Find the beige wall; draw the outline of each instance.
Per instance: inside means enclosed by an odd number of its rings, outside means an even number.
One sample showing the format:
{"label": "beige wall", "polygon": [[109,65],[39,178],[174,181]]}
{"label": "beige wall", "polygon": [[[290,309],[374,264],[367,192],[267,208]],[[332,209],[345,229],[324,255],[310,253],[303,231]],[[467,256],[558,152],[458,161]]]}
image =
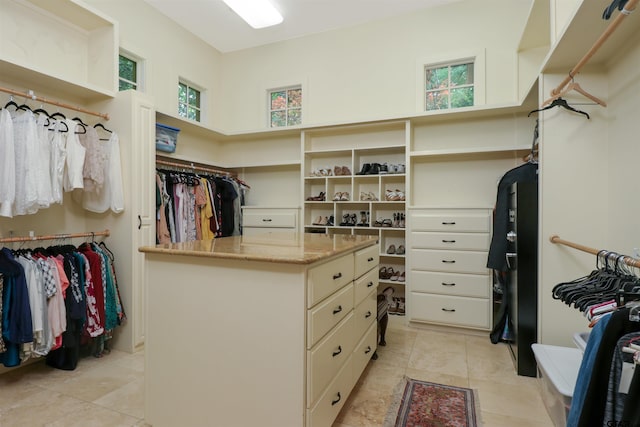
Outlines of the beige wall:
{"label": "beige wall", "polygon": [[243,132],[263,129],[268,125],[266,89],[302,83],[304,91],[303,125],[307,126],[407,116],[422,112],[420,90],[421,65],[427,63],[462,58],[477,55],[477,104],[501,104],[517,102],[516,55],[518,41],[530,7],[531,0],[466,0],[412,14],[345,29],[331,31],[223,55],[139,0],[86,0],[90,4],[120,22],[121,47],[148,59],[148,91],[155,98],[158,111],[176,115],[177,78],[181,76],[205,87],[208,95],[205,124],[230,132]]}

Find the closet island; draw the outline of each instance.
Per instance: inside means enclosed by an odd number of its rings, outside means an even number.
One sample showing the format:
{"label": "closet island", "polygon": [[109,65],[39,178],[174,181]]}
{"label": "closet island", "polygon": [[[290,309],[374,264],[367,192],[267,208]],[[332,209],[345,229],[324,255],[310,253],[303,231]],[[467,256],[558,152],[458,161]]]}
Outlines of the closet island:
{"label": "closet island", "polygon": [[376,318],[379,253],[378,237],[355,235],[334,235],[286,232],[247,235],[192,242],[141,247],[148,275],[147,300],[147,326],[145,344],[145,421],[155,427],[216,425],[227,426],[330,426],[377,348]]}

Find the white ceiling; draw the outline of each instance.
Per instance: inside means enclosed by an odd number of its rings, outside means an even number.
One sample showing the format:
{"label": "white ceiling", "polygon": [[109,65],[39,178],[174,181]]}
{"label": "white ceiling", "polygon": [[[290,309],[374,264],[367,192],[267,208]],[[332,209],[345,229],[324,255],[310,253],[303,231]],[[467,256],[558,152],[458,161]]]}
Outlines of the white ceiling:
{"label": "white ceiling", "polygon": [[283,23],[273,27],[258,29],[253,29],[240,18],[221,0],[144,0],[163,13],[221,52],[228,52],[294,38],[309,34],[350,26],[384,18],[459,0],[271,0],[284,18]]}

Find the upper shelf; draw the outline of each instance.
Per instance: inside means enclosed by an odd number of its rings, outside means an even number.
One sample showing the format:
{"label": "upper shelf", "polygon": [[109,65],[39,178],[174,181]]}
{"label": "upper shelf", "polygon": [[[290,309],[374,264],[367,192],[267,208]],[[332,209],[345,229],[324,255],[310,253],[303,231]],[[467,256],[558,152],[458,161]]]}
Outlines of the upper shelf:
{"label": "upper shelf", "polygon": [[[603,10],[611,4],[611,0],[584,0],[577,10],[575,15],[548,56],[543,68],[543,72],[569,72],[584,56],[620,12],[617,9],[609,20],[602,19]],[[619,54],[622,47],[633,39],[640,30],[640,9],[622,20],[622,22],[597,52],[589,59],[588,66],[592,67],[605,66],[615,56]]]}
{"label": "upper shelf", "polygon": [[115,96],[117,79],[118,35],[116,22],[83,4],[74,0],[14,0],[2,2],[2,12],[0,16],[0,70],[2,78],[10,81],[16,85],[22,85],[24,90],[45,91],[54,87],[59,94],[86,101],[93,101]]}

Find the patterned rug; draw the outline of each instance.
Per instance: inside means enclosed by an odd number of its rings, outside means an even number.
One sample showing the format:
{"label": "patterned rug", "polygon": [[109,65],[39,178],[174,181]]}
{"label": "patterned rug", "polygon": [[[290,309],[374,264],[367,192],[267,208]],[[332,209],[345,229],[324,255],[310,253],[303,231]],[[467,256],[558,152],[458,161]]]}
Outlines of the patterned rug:
{"label": "patterned rug", "polygon": [[481,427],[480,411],[476,391],[469,389],[416,380],[405,377],[398,387],[394,396],[383,427]]}

